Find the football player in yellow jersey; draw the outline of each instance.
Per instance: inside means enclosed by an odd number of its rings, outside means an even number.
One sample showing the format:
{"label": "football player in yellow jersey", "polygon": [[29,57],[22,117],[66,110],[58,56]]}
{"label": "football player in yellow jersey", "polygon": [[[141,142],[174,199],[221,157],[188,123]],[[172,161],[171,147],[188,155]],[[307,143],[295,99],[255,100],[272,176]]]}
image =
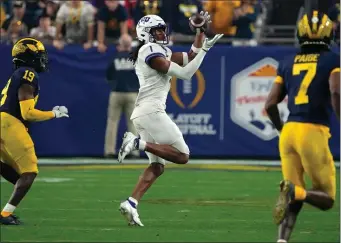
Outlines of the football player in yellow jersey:
{"label": "football player in yellow jersey", "polygon": [[[278,75],[267,100],[265,107],[269,117],[280,134],[279,145],[282,169],[283,180],[280,184],[280,195],[274,210],[274,222],[279,225],[278,242],[288,242],[303,203],[307,203],[322,210],[327,210],[333,207],[336,191],[335,167],[332,155],[329,148],[328,141],[330,137],[329,128],[330,118],[333,109],[340,119],[340,56],[329,49],[333,37],[332,22],[327,15],[314,10],[311,14],[305,14],[298,23],[297,34],[301,48],[297,54],[286,57],[280,63],[277,71]],[[277,104],[281,102],[287,94],[288,96],[289,117],[284,126],[279,115]],[[312,181],[312,189],[307,190],[303,176],[305,172]]]}
{"label": "football player in yellow jersey", "polygon": [[62,106],[55,106],[52,111],[41,111],[35,108],[39,93],[38,73],[45,72],[48,68],[48,59],[47,52],[43,44],[38,40],[31,38],[24,38],[17,41],[14,45],[12,51],[12,56],[15,69],[11,77],[1,92],[0,109],[1,123],[0,138],[1,136],[0,147],[1,175],[10,182],[15,184],[14,191],[10,199],[1,212],[0,219],[0,224],[9,225],[17,225],[21,223],[13,213],[16,208],[29,190],[38,172],[36,155],[33,142],[28,132],[30,122],[44,121],[56,118],[68,117],[68,111],[66,107]]}

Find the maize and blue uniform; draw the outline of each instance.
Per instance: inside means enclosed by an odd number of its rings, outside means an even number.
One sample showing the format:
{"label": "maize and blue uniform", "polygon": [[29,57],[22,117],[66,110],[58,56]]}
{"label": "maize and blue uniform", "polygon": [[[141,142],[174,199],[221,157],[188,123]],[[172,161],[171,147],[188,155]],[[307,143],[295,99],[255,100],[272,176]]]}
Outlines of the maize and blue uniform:
{"label": "maize and blue uniform", "polygon": [[7,83],[1,94],[0,115],[1,113],[1,129],[0,133],[1,137],[0,158],[1,161],[8,164],[20,174],[27,172],[38,172],[37,161],[37,157],[35,153],[34,144],[28,132],[29,123],[23,119],[21,114],[20,103],[18,96],[18,91],[21,85],[26,84],[33,86],[35,91],[34,95],[36,103],[39,95],[39,88],[38,75],[33,68],[25,67],[21,67],[16,69]]}
{"label": "maize and blue uniform", "polygon": [[323,191],[329,194],[330,197],[335,198],[336,190],[335,168],[333,158],[329,148],[328,140],[331,137],[329,129],[330,119],[332,112],[331,97],[329,89],[329,78],[331,73],[340,71],[340,56],[330,51],[311,54],[300,53],[289,56],[280,63],[278,69],[278,75],[275,81],[277,83],[283,84],[288,97],[288,108],[290,113],[287,121],[282,130],[279,143],[283,177],[298,186],[305,188],[305,184],[303,176],[305,171],[312,181],[314,189]]}

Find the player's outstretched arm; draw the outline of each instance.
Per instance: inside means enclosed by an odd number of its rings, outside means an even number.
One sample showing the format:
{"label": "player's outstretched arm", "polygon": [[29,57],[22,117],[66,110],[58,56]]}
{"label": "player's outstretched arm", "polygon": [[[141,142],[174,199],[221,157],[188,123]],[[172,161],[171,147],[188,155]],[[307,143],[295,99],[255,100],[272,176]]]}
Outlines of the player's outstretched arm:
{"label": "player's outstretched arm", "polygon": [[269,118],[279,132],[281,131],[283,126],[283,122],[280,117],[279,111],[277,105],[281,102],[282,102],[286,95],[284,84],[275,82],[273,85],[265,104],[265,109],[269,117]]}
{"label": "player's outstretched arm", "polygon": [[336,114],[338,119],[340,120],[340,69],[337,69],[337,70],[331,73],[329,80],[329,84],[331,96],[331,100],[334,111]]}
{"label": "player's outstretched arm", "polygon": [[189,52],[178,52],[172,53],[171,60],[173,62],[181,66],[185,66],[195,58],[195,57],[199,52],[202,47],[203,42],[205,35],[204,33],[198,33],[200,34],[196,34],[194,42]]}
{"label": "player's outstretched arm", "polygon": [[[208,27],[211,23],[211,18],[210,14],[206,11],[201,11],[199,15],[197,16],[193,16],[189,18],[189,24],[192,30],[196,33],[194,41],[189,52],[188,53],[188,58],[189,62],[192,61],[199,52],[202,47],[204,40],[205,36],[204,32],[205,33]],[[202,22],[199,21],[201,20]]]}
{"label": "player's outstretched arm", "polygon": [[[208,12],[201,11],[199,15],[200,16],[193,16],[189,18],[189,24],[192,30],[196,33],[194,41],[189,52],[177,52],[172,54],[171,61],[181,66],[185,66],[195,58],[195,57],[199,52],[202,47],[205,36],[204,31],[205,33],[206,29],[211,22],[211,18]],[[202,20],[202,22],[198,24],[194,22]]]}
{"label": "player's outstretched arm", "polygon": [[170,76],[174,76],[181,79],[186,80],[190,80],[191,78],[198,69],[200,66],[206,54],[223,35],[224,34],[219,34],[214,37],[215,38],[210,39],[210,40],[206,38],[203,44],[202,48],[196,56],[189,64],[184,67],[182,67],[175,63],[167,60],[163,57],[157,56],[151,59],[150,62],[150,67],[161,73],[166,74]]}
{"label": "player's outstretched arm", "polygon": [[35,109],[34,92],[34,87],[28,84],[22,84],[18,92],[18,96],[20,104],[21,114],[24,120],[34,122],[50,120],[50,119],[64,117],[68,117],[68,113],[66,108],[65,107],[66,110],[60,111],[60,107],[51,111],[41,111],[37,109]]}

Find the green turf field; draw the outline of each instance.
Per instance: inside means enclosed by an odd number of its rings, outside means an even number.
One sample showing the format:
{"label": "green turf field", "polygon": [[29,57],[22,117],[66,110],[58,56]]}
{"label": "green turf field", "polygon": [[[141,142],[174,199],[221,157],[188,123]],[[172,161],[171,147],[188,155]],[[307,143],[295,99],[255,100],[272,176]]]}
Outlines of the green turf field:
{"label": "green turf field", "polygon": [[[272,222],[272,208],[277,196],[277,185],[282,176],[277,168],[266,170],[258,166],[255,171],[241,171],[239,167],[232,167],[239,170],[180,169],[176,168],[168,169],[163,176],[144,198],[139,207],[140,216],[145,227],[141,228],[128,226],[118,211],[119,202],[128,196],[142,170],[140,165],[138,169],[125,169],[129,166],[118,167],[97,166],[93,167],[41,167],[39,177],[29,194],[16,212],[26,225],[14,227],[1,226],[1,242],[18,241],[36,242],[40,241],[51,242],[63,241],[84,242],[221,242],[276,242],[276,228]],[[292,238],[292,242],[339,242],[339,199],[334,208],[328,212],[320,212],[308,206],[304,209],[295,232]],[[1,207],[5,204],[12,190],[11,184],[1,182]],[[190,166],[184,166],[180,168],[190,168]]]}

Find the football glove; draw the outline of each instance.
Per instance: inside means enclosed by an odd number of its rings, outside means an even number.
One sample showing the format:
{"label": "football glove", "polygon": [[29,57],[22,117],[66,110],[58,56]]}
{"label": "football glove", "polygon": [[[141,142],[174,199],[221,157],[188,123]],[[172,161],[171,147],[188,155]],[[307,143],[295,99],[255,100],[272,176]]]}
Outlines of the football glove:
{"label": "football glove", "polygon": [[203,12],[205,11],[201,11],[200,14],[200,15],[204,17],[206,24],[207,25],[209,25],[211,22],[212,24],[211,17],[207,11]]}
{"label": "football glove", "polygon": [[55,106],[52,110],[52,111],[55,115],[55,118],[69,117],[68,113],[68,109],[64,106]]}
{"label": "football glove", "polygon": [[211,39],[206,38],[204,41],[203,46],[202,44],[202,49],[207,52],[208,52],[210,48],[212,48],[217,41],[224,36],[222,35],[224,34],[218,34],[216,35]]}

